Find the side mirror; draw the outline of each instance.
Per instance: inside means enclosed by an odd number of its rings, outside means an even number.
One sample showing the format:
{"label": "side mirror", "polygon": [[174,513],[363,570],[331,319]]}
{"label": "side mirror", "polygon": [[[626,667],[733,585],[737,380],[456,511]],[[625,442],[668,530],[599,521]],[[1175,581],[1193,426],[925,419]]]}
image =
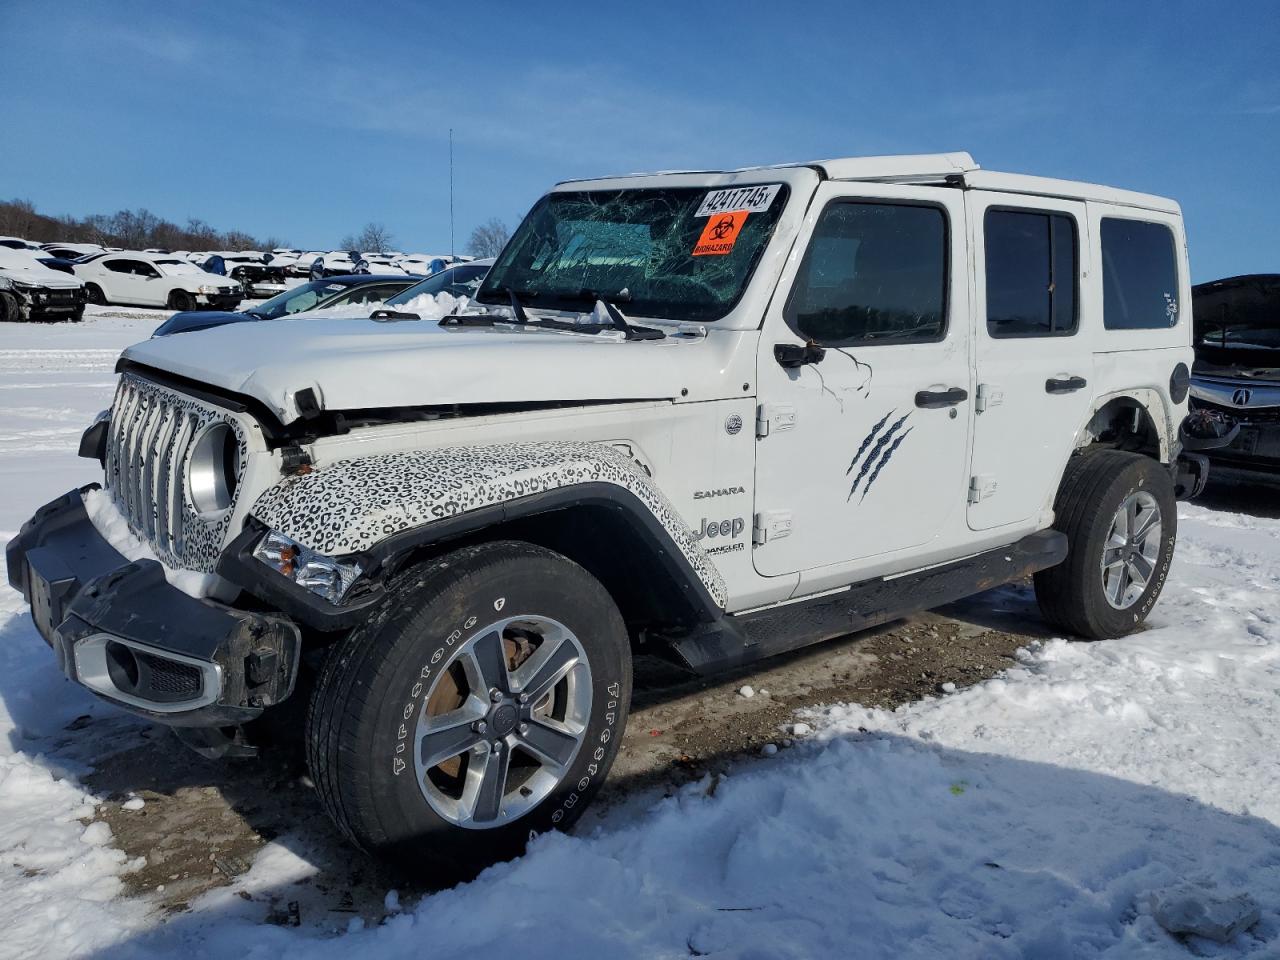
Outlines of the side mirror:
{"label": "side mirror", "polygon": [[826,350],[822,347],[814,343],[804,344],[774,344],[774,356],[779,365],[789,369],[820,362],[825,358]]}

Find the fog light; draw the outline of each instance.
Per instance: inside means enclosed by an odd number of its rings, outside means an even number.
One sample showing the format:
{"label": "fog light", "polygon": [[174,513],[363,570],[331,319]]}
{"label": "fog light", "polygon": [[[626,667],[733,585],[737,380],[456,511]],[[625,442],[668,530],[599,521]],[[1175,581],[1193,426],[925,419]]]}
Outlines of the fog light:
{"label": "fog light", "polygon": [[276,531],[268,531],[252,552],[254,557],[303,588],[335,604],[339,602],[360,574],[359,564],[339,561],[310,550]]}

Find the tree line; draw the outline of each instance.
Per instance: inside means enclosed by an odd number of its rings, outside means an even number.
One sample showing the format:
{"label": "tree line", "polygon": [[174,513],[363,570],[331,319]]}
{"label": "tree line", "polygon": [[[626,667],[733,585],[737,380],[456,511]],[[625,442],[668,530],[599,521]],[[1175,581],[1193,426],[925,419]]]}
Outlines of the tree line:
{"label": "tree line", "polygon": [[[37,243],[54,242],[92,243],[103,246],[137,250],[151,248],[170,250],[267,250],[290,245],[276,236],[258,237],[239,230],[219,231],[199,218],[189,218],[184,225],[175,224],[142,208],[76,218],[68,215],[55,216],[39,212],[30,200],[0,201],[0,235],[20,237]],[[496,256],[509,237],[508,228],[499,220],[494,218],[475,228],[468,241],[467,252],[476,256]],[[351,249],[363,252],[380,252],[393,248],[394,238],[383,224],[371,221],[358,233],[344,236],[336,249]]]}
{"label": "tree line", "polygon": [[129,249],[158,248],[172,250],[218,250],[269,249],[287,245],[276,237],[259,238],[240,230],[220,231],[199,218],[190,218],[181,226],[164,219],[143,208],[119,211],[112,214],[96,214],[78,218],[66,215],[56,216],[40,213],[29,200],[0,201],[0,235],[16,236],[35,242],[74,242]]}

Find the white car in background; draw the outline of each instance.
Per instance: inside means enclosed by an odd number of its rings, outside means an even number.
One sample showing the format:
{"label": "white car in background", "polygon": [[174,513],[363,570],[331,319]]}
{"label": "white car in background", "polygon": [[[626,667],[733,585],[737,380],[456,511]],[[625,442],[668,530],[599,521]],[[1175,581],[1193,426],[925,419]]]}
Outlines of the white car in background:
{"label": "white car in background", "polygon": [[166,307],[178,311],[205,308],[233,310],[245,296],[239,283],[227,277],[209,273],[182,258],[131,251],[122,251],[95,256],[74,265],[76,276],[83,280],[88,301],[95,304],[122,304]]}
{"label": "white car in background", "polygon": [[82,318],[85,302],[84,285],[75,277],[48,268],[29,250],[0,247],[0,322],[22,321],[37,318],[78,320]]}

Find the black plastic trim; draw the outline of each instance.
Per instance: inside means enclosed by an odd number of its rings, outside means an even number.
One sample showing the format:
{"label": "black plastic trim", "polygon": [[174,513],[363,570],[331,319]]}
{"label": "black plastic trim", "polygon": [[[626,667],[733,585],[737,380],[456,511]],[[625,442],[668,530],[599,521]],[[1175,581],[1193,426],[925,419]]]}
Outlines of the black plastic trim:
{"label": "black plastic trim", "polygon": [[841,592],[743,614],[720,614],[712,624],[679,637],[667,638],[682,664],[700,674],[709,674],[873,627],[912,613],[936,607],[1019,579],[1062,562],[1066,557],[1068,545],[1066,535],[1051,529],[1034,533],[1011,545],[948,564],[891,579],[879,578],[858,583]]}
{"label": "black plastic trim", "polygon": [[[180,712],[157,712],[92,691],[128,711],[173,726],[226,726],[252,719],[292,694],[300,658],[301,636],[295,623],[277,615],[256,613],[189,596],[168,583],[161,565],[152,560],[128,561],[97,532],[84,507],[82,494],[94,485],[70,492],[40,508],[5,548],[9,582],[25,596],[38,631],[53,649],[63,672],[78,683],[73,648],[77,641],[94,634],[105,634],[142,645],[162,657],[167,653],[216,665],[221,669],[221,694],[217,702]],[[260,665],[265,657],[274,666],[268,674],[250,677],[249,664]]]}
{"label": "black plastic trim", "polygon": [[585,506],[600,507],[618,512],[642,539],[674,583],[678,585],[693,621],[711,622],[723,613],[658,519],[638,497],[625,488],[605,482],[591,482],[530,495],[434,521],[392,535],[361,554],[340,558],[358,562],[364,572],[343,604],[337,607],[271,570],[252,556],[252,550],[267,528],[255,518],[249,518],[245,529],[223,554],[217,573],[275,608],[317,630],[329,632],[347,629],[362,621],[385,594],[384,580],[400,568],[407,557],[422,547],[448,543],[518,519]]}

